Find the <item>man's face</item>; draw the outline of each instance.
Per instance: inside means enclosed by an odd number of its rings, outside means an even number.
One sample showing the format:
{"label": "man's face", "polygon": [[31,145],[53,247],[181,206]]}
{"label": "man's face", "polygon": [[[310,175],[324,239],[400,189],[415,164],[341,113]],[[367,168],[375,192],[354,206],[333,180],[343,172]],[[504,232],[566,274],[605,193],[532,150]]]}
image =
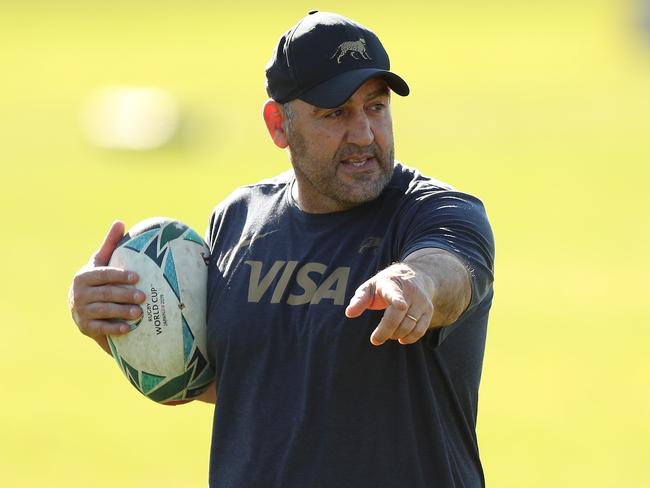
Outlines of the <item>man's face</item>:
{"label": "man's face", "polygon": [[390,90],[382,79],[371,79],[361,86],[342,106],[332,109],[319,108],[300,100],[294,100],[291,104],[294,114],[286,129],[290,155],[297,182],[297,199],[304,211],[318,213],[342,211],[377,198],[391,178],[394,166],[394,151],[390,105]]}

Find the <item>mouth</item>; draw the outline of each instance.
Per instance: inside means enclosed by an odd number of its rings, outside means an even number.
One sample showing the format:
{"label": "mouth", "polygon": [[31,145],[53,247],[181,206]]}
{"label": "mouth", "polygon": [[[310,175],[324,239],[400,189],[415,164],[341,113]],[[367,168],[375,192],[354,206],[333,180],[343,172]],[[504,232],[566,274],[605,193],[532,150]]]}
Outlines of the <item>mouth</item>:
{"label": "mouth", "polygon": [[369,169],[376,161],[373,155],[357,155],[347,158],[339,160],[345,169],[349,170],[354,171],[361,171]]}

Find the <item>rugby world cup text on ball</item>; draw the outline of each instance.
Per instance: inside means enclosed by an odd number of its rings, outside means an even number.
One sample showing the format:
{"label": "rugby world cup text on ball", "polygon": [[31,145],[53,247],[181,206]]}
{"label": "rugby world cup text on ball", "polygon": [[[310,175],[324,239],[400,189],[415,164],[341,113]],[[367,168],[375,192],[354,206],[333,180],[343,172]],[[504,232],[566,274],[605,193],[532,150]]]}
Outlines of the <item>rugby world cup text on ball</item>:
{"label": "rugby world cup text on ball", "polygon": [[151,286],[150,291],[150,303],[147,301],[146,308],[146,313],[148,322],[153,323],[157,335],[160,335],[163,331],[162,327],[167,327],[167,323],[165,309],[165,302],[164,295],[159,293],[155,287]]}

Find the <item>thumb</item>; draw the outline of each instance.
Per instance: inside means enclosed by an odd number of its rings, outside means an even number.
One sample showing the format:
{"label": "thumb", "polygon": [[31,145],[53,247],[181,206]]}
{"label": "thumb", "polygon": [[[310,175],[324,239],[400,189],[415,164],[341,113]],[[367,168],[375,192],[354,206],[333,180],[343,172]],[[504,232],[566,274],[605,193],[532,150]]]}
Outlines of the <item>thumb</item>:
{"label": "thumb", "polygon": [[96,267],[108,265],[111,256],[117,245],[124,235],[125,226],[122,221],[114,221],[98,250],[95,252],[91,258],[91,264]]}

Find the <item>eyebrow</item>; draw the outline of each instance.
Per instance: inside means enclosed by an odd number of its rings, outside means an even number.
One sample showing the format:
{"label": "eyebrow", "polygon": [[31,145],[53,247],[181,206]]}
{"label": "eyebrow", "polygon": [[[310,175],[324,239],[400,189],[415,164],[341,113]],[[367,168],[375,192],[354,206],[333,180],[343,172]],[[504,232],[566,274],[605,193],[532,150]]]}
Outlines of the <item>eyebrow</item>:
{"label": "eyebrow", "polygon": [[389,86],[383,86],[377,90],[365,96],[364,99],[365,101],[382,96],[388,96],[390,91],[388,87]]}
{"label": "eyebrow", "polygon": [[[389,96],[390,90],[388,86],[384,86],[368,94],[364,97],[364,101],[368,101],[382,96]],[[338,107],[328,108],[314,107],[313,111],[314,115],[324,111],[336,109],[344,106],[345,102],[344,104]]]}

